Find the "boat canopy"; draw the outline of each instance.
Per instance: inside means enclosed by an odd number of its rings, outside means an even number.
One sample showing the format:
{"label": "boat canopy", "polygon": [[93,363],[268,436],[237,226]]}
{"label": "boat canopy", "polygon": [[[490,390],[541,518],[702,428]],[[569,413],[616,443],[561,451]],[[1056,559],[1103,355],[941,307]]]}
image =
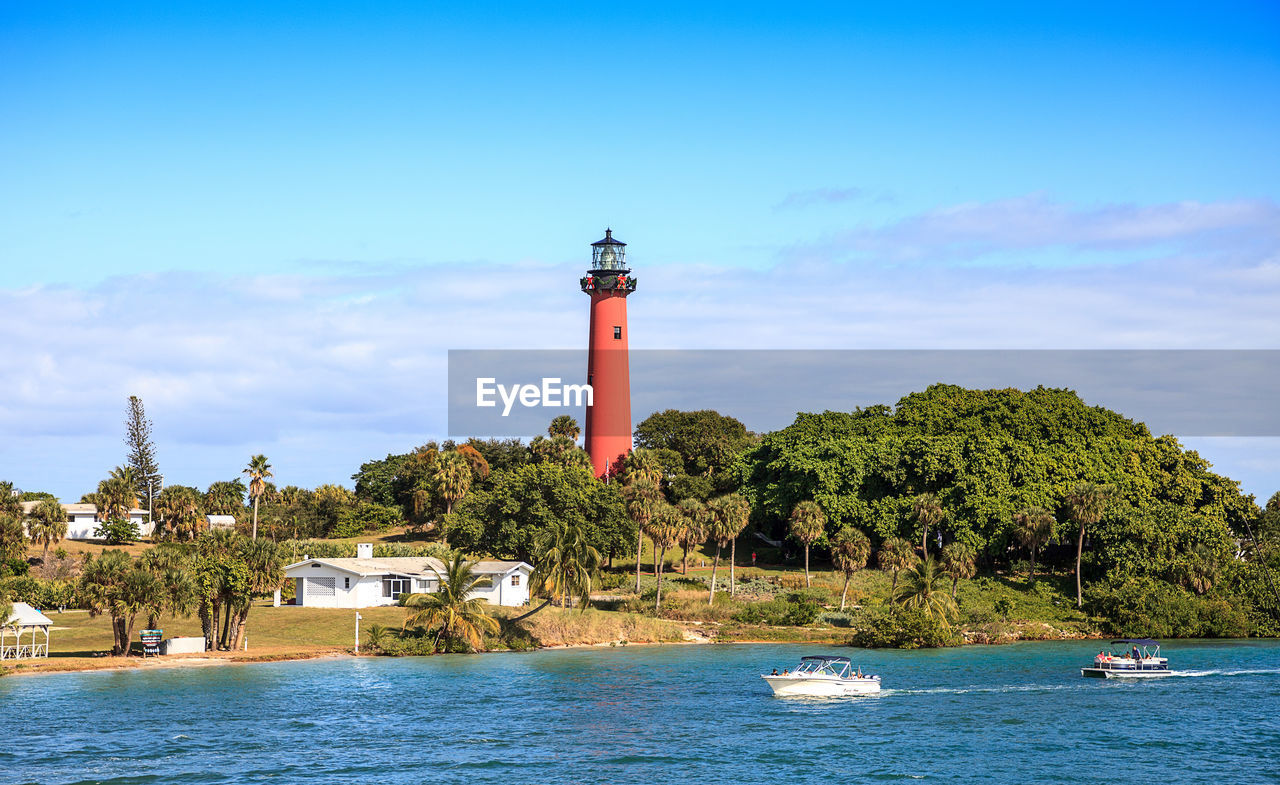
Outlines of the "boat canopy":
{"label": "boat canopy", "polygon": [[848,657],[825,655],[815,655],[813,656],[805,656],[801,658],[801,662],[808,661],[818,661],[828,663],[851,663],[851,661]]}
{"label": "boat canopy", "polygon": [[1142,646],[1158,646],[1160,642],[1150,639],[1118,639],[1111,642],[1112,645],[1128,644],[1134,644]]}

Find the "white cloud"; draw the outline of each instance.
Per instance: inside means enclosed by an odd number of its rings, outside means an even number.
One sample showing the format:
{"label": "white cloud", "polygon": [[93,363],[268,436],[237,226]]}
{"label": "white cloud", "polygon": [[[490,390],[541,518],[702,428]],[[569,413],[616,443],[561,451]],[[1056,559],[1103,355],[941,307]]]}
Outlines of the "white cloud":
{"label": "white cloud", "polygon": [[[246,279],[187,273],[161,273],[110,279],[89,289],[52,285],[0,292],[0,344],[8,348],[0,372],[0,476],[72,497],[90,489],[123,455],[122,424],[127,396],[141,394],[152,417],[169,481],[199,484],[235,475],[253,451],[271,455],[283,483],[344,482],[360,462],[444,434],[446,351],[459,348],[576,348],[585,344],[587,300],[576,288],[582,265],[525,264],[504,266],[334,267],[314,276],[264,275]],[[819,249],[765,271],[674,263],[638,269],[639,289],[629,303],[634,348],[1272,348],[1280,346],[1280,279],[1274,275],[1276,208],[1268,203],[1181,204],[1152,208],[1075,209],[1033,197],[934,211],[881,230],[852,232],[825,259]],[[1128,247],[1132,262],[1069,268],[835,264],[847,249],[904,261],[958,249],[1027,247],[1047,243]]]}

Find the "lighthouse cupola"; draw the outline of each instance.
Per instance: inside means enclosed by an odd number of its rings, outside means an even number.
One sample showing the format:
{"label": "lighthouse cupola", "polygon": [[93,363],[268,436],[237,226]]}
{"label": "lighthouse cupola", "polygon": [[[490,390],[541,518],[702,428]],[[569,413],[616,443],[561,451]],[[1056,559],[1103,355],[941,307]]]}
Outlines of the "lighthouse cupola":
{"label": "lighthouse cupola", "polygon": [[606,229],[605,235],[603,239],[592,244],[593,254],[593,271],[621,271],[626,269],[624,261],[626,243],[617,240],[612,237],[611,229]]}

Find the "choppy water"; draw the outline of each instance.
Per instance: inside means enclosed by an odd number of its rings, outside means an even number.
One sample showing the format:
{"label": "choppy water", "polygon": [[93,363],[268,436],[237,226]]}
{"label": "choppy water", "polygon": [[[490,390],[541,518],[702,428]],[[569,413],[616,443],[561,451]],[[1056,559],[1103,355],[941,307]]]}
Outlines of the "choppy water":
{"label": "choppy water", "polygon": [[843,650],[870,672],[882,674],[886,691],[879,696],[828,700],[775,699],[756,674],[829,649],[789,645],[681,646],[403,659],[374,658],[243,666],[0,678],[0,783],[424,783],[753,782],[822,783],[905,781],[1009,783],[1256,783],[1280,781],[1280,643],[1174,642],[1164,650],[1184,676],[1140,682],[1084,680],[1077,669],[1097,651],[1097,643],[1053,643],[911,652]]}

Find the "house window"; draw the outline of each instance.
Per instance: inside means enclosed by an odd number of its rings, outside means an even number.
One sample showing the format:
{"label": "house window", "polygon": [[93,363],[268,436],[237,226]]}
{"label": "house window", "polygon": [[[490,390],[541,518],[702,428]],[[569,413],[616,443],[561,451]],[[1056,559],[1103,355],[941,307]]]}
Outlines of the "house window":
{"label": "house window", "polygon": [[521,576],[517,574],[511,577],[511,586],[520,586],[520,578]]}
{"label": "house window", "polygon": [[335,591],[336,579],[331,577],[327,578],[307,578],[306,596],[323,597],[330,597],[335,596]]}
{"label": "house window", "polygon": [[401,593],[411,593],[411,579],[400,577],[384,577],[382,582],[384,598],[391,598],[398,597]]}
{"label": "house window", "polygon": [[425,593],[428,592],[434,592],[435,588],[434,581],[427,579],[417,579],[416,582],[417,591]]}
{"label": "house window", "polygon": [[622,330],[621,326],[614,326],[613,330],[614,332],[614,339],[621,339],[622,335]]}
{"label": "house window", "polygon": [[348,577],[344,577],[344,589],[349,590],[350,588],[350,578]]}

